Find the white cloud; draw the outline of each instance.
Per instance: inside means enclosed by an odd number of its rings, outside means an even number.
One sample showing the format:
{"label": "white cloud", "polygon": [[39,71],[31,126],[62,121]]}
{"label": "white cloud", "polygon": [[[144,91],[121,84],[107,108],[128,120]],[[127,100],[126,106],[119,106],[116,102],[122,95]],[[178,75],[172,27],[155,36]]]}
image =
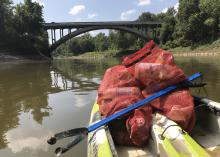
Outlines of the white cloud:
{"label": "white cloud", "polygon": [[32,0],[32,2],[34,2],[38,3],[43,6],[45,6],[45,3],[41,1],[43,0]]}
{"label": "white cloud", "polygon": [[87,8],[83,5],[76,5],[74,6],[70,9],[69,14],[73,15],[74,16],[80,13],[86,9]]}
{"label": "white cloud", "polygon": [[[177,13],[179,8],[179,3],[177,3],[173,6],[175,10]],[[169,7],[165,8],[160,12],[165,13],[167,12],[169,8],[167,8]]]}
{"label": "white cloud", "polygon": [[138,4],[139,6],[150,5],[151,4],[151,0],[138,0]]}
{"label": "white cloud", "polygon": [[125,11],[121,13],[120,18],[122,20],[128,20],[129,16],[135,13],[137,11],[134,9],[130,9],[132,10]]}
{"label": "white cloud", "polygon": [[174,9],[178,12],[179,7],[179,3],[176,3],[175,7],[174,5]]}
{"label": "white cloud", "polygon": [[110,33],[109,32],[108,30],[94,30],[96,31],[91,31],[88,33],[92,34],[90,35],[94,37],[100,33],[104,33],[106,36]]}
{"label": "white cloud", "polygon": [[164,8],[162,11],[162,13],[166,13],[168,10],[168,8]]}
{"label": "white cloud", "polygon": [[94,13],[90,14],[88,14],[88,18],[90,19],[94,18],[98,16],[98,14]]}

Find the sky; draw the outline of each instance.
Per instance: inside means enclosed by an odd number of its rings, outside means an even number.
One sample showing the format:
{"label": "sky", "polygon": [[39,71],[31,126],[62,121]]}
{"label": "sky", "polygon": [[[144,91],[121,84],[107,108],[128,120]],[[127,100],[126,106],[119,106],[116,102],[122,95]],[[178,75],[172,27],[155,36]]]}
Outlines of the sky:
{"label": "sky", "polygon": [[[107,21],[136,20],[142,12],[147,12],[158,13],[166,11],[170,7],[176,6],[179,0],[31,0],[38,2],[44,6],[44,17],[46,22],[74,22],[72,21],[80,22],[87,21]],[[13,0],[14,4],[18,4],[24,0]]]}
{"label": "sky", "polygon": [[[178,8],[178,0],[31,0],[39,3],[45,8],[43,10],[45,22],[82,22],[105,21],[130,21],[135,20],[144,12],[148,12],[157,13],[166,12],[169,7],[173,7]],[[108,34],[108,31],[104,30],[98,31],[93,31],[89,33],[94,36],[101,32]],[[18,4],[24,0],[13,0],[14,4]]]}

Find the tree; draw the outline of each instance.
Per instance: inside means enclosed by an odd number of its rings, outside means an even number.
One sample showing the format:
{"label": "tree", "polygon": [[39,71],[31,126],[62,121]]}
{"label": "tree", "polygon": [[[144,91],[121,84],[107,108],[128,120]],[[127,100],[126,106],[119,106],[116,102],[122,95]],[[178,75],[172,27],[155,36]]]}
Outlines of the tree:
{"label": "tree", "polygon": [[34,3],[30,0],[25,0],[24,3],[25,4],[19,4],[16,6],[15,13],[15,25],[16,29],[20,35],[37,35],[42,33],[42,24],[44,23],[43,14],[42,12],[43,6],[42,6],[35,2]]}
{"label": "tree", "polygon": [[168,41],[172,41],[174,40],[173,35],[176,25],[176,16],[175,18],[176,12],[174,8],[169,8],[167,12],[165,13],[161,13],[163,14],[158,15],[159,19],[162,19],[160,20],[164,22],[163,23],[160,31],[160,40],[162,44],[166,44]]}
{"label": "tree", "polygon": [[200,0],[200,6],[199,4],[202,13],[203,13],[205,17],[204,24],[206,28],[208,35],[207,33],[207,38],[211,39],[212,40],[217,39],[215,38],[219,37],[220,31],[220,25],[219,27],[220,21],[220,0]]}
{"label": "tree", "polygon": [[94,41],[92,37],[89,33],[86,33],[78,39],[81,39],[78,41],[81,51],[80,49],[79,53],[85,52],[89,52],[94,51]]}
{"label": "tree", "polygon": [[118,31],[116,31],[110,30],[109,33],[108,37],[109,43],[109,49],[112,50],[117,50],[118,48],[118,43],[117,45],[118,41]]}
{"label": "tree", "polygon": [[13,19],[12,21],[13,11],[12,13],[13,7],[11,6],[12,2],[11,0],[0,0],[0,43],[5,42],[8,38],[9,37],[5,38],[7,35],[11,35],[11,34],[13,27],[12,23]]}
{"label": "tree", "polygon": [[119,32],[118,40],[118,44],[117,45],[118,49],[123,50],[127,49],[131,46],[128,41],[126,34],[127,33],[121,32]]}
{"label": "tree", "polygon": [[[138,18],[137,21],[143,22],[147,22],[151,21],[149,22],[159,21],[161,20],[158,15],[148,12],[146,12],[142,13]],[[147,29],[142,32],[146,34],[149,36],[149,40],[152,39],[156,41],[157,43],[158,41],[158,37],[153,36],[154,32],[160,32],[160,28],[153,28],[153,29],[149,27]],[[141,43],[147,42],[143,40],[142,39]]]}
{"label": "tree", "polygon": [[96,35],[95,40],[95,50],[101,52],[109,49],[109,41],[107,36],[103,33],[98,33],[100,34]]}
{"label": "tree", "polygon": [[189,46],[199,42],[202,41],[205,35],[205,29],[203,24],[204,16],[201,12],[199,6],[199,0],[180,0],[179,3],[179,8],[177,16],[177,22],[175,36],[176,39],[178,44],[182,46]]}
{"label": "tree", "polygon": [[145,22],[150,21],[157,21],[158,19],[156,15],[152,13],[148,12],[146,12],[142,13],[138,18],[137,21]]}
{"label": "tree", "polygon": [[17,5],[15,9],[14,22],[14,26],[17,32],[17,34],[19,42],[19,48],[23,50],[35,52],[42,52],[48,56],[47,51],[49,46],[47,32],[43,29],[42,25],[44,22],[42,9],[44,8],[39,3],[33,2],[30,0],[25,0],[23,5],[22,3],[21,3]]}

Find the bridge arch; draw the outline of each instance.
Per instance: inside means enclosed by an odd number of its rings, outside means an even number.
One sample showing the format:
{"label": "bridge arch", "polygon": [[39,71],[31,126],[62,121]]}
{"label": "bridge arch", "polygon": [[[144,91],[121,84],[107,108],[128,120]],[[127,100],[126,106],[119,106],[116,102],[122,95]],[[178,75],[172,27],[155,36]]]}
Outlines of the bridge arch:
{"label": "bridge arch", "polygon": [[70,39],[75,37],[81,34],[91,31],[103,29],[110,29],[122,31],[133,34],[147,41],[150,40],[151,37],[146,35],[139,31],[132,28],[127,27],[123,26],[90,26],[92,27],[87,27],[81,28],[71,33],[66,35],[67,36],[64,36],[57,41],[53,44],[52,44],[50,48],[50,52],[54,51],[54,50],[62,44],[69,40]]}

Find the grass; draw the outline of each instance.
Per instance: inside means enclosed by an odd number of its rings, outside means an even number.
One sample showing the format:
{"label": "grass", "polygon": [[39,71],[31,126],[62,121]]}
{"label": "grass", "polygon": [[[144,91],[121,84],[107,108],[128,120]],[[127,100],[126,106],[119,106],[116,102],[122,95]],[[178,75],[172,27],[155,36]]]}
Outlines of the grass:
{"label": "grass", "polygon": [[220,39],[218,40],[217,40],[211,43],[206,44],[193,47],[179,47],[172,49],[170,49],[168,50],[174,53],[208,53],[210,52],[215,53],[219,53],[220,55]]}

